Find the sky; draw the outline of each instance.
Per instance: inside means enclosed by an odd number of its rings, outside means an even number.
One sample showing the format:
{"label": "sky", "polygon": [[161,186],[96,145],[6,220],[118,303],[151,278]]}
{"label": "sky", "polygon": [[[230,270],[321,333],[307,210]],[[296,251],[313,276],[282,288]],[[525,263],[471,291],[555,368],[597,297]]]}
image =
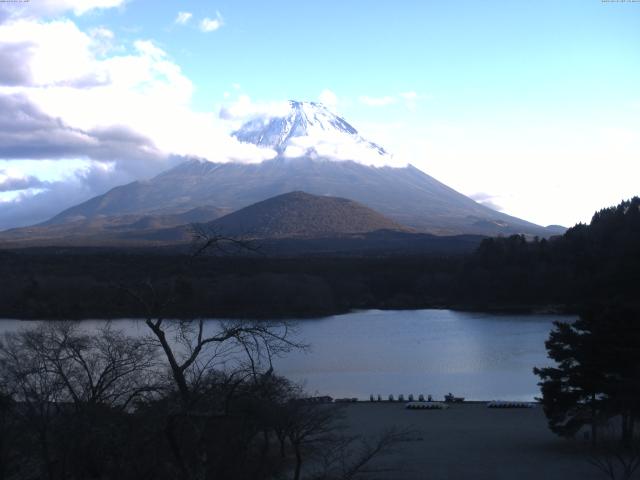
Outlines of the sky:
{"label": "sky", "polygon": [[599,0],[477,1],[277,1],[32,0],[27,2],[0,3],[0,229],[40,222],[71,206],[129,181],[148,178],[194,155],[212,161],[258,162],[270,157],[268,153],[238,142],[228,134],[244,119],[272,112],[286,99],[321,101],[358,129],[363,136],[385,147],[400,164],[411,163],[446,184],[486,205],[542,225],[588,222],[595,211],[640,194],[640,2]]}

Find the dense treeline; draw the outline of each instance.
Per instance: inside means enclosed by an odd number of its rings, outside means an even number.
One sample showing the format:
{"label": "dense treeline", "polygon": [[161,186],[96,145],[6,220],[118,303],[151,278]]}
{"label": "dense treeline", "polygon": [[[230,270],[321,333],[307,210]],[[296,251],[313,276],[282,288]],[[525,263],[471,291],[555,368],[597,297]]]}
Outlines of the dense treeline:
{"label": "dense treeline", "polygon": [[382,258],[329,258],[201,257],[195,261],[187,256],[113,252],[59,253],[25,251],[5,254],[0,267],[3,287],[0,291],[0,318],[96,318],[141,317],[144,313],[138,303],[126,293],[126,287],[135,286],[152,279],[155,287],[174,300],[167,307],[167,316],[178,318],[194,318],[199,316],[250,317],[314,316],[347,311],[353,308],[411,308],[443,303],[442,289],[452,284],[453,271],[460,262],[459,258],[400,257]]}
{"label": "dense treeline", "polygon": [[605,430],[612,420],[618,418],[620,426],[619,431],[623,445],[628,448],[633,446],[639,437],[635,430],[640,416],[640,311],[610,304],[598,307],[592,306],[585,310],[577,321],[571,323],[557,322],[546,344],[549,357],[556,362],[554,366],[534,369],[534,373],[541,378],[542,403],[552,431],[560,435],[569,437],[574,436],[584,425],[590,425],[592,443],[596,444],[601,430]]}
{"label": "dense treeline", "polygon": [[36,318],[138,317],[144,314],[137,303],[126,294],[126,289],[149,279],[173,301],[167,307],[168,315],[183,318],[203,316],[269,317],[322,315],[360,308],[412,308],[445,307],[492,310],[513,309],[525,310],[550,308],[576,311],[586,302],[635,304],[639,302],[634,289],[640,280],[640,199],[636,198],[596,213],[589,225],[578,224],[563,235],[549,239],[526,239],[522,236],[485,239],[472,255],[445,255],[281,258],[257,255],[194,258],[166,252],[65,249],[26,250],[0,252],[0,317]]}
{"label": "dense treeline", "polygon": [[[580,318],[572,322],[556,322],[545,345],[549,356],[555,363],[551,366],[534,368],[534,373],[540,377],[541,401],[551,430],[559,435],[571,437],[580,432],[591,439],[593,450],[590,462],[610,478],[631,478],[640,466],[640,437],[637,430],[640,416],[640,298],[636,292],[640,281],[640,199],[636,197],[617,206],[597,212],[589,225],[578,225],[553,242],[537,241],[528,243],[512,239],[500,242],[485,241],[476,255],[486,258],[512,256],[518,261],[525,263],[531,259],[537,273],[553,266],[571,275],[563,278],[568,282],[573,301],[579,305]],[[549,283],[560,291],[562,284],[548,276]]]}
{"label": "dense treeline", "polygon": [[567,231],[564,235],[550,240],[538,239],[527,241],[520,236],[484,240],[465,266],[465,272],[469,273],[468,281],[478,297],[497,304],[555,304],[570,305],[578,309],[586,304],[603,304],[612,303],[633,306],[638,304],[637,286],[640,282],[640,198],[636,197],[617,206],[598,211],[589,225],[579,224]]}

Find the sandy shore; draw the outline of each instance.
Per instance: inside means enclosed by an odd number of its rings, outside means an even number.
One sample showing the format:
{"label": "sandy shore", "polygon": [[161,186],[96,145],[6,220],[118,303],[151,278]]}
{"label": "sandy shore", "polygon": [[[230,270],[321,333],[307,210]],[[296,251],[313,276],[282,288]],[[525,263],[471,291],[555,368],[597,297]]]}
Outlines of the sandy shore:
{"label": "sandy shore", "polygon": [[414,429],[416,433],[410,440],[399,445],[396,450],[376,463],[376,466],[393,467],[396,473],[386,473],[370,478],[417,479],[457,479],[492,480],[501,479],[532,480],[603,479],[603,475],[587,462],[588,445],[585,441],[561,439],[548,430],[544,414],[540,406],[530,409],[488,409],[485,404],[457,404],[446,410],[406,410],[403,404],[361,402],[345,407],[345,418],[350,434],[376,435],[386,429],[393,427]]}

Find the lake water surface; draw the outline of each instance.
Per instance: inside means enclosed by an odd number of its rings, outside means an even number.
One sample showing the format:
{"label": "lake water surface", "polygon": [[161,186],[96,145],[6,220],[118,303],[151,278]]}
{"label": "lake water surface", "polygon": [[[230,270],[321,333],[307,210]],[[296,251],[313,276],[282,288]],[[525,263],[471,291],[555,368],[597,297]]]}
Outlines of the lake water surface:
{"label": "lake water surface", "polygon": [[[310,345],[309,352],[294,352],[275,361],[276,372],[295,380],[305,382],[308,392],[339,397],[368,398],[370,394],[388,396],[430,394],[439,399],[448,392],[471,399],[484,400],[498,399],[531,400],[539,394],[537,379],[532,372],[532,367],[550,365],[544,346],[554,320],[570,321],[575,317],[556,315],[502,315],[439,310],[386,311],[368,310],[318,319],[302,320],[297,323],[297,339]],[[142,322],[133,320],[119,320],[113,323],[134,334],[146,331]],[[0,332],[14,330],[30,322],[0,320]],[[88,328],[101,322],[87,321]]]}

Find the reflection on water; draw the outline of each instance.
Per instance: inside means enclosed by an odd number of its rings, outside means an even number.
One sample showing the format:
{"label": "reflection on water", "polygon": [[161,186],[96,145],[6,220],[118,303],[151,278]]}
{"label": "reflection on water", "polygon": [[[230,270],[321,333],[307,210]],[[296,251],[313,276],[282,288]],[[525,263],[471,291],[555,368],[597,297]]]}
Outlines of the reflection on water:
{"label": "reflection on water", "polygon": [[[308,391],[340,397],[344,396],[366,398],[371,394],[380,394],[385,398],[390,394],[425,394],[440,398],[449,391],[469,399],[497,399],[530,400],[538,395],[537,380],[531,368],[550,364],[543,346],[554,320],[570,321],[572,317],[553,315],[501,315],[444,310],[378,311],[373,310],[298,322],[297,339],[311,345],[310,352],[294,352],[275,362],[276,371],[295,380],[305,382]],[[120,320],[114,324],[132,334],[147,334],[141,321]],[[7,320],[0,322],[0,331],[15,330],[26,323]],[[86,321],[87,329],[99,325],[100,321]],[[217,320],[209,320],[212,329]]]}
{"label": "reflection on water", "polygon": [[385,398],[390,394],[431,394],[438,399],[449,391],[469,399],[507,399],[530,400],[538,395],[537,379],[532,372],[533,366],[549,365],[544,344],[554,320],[569,320],[573,318],[554,315],[502,315],[461,312],[446,310],[419,310],[415,311],[366,311],[299,323],[299,330],[302,337],[311,344],[312,351],[308,354],[294,353],[276,363],[281,373],[298,380],[306,380],[307,390],[339,396],[355,396],[364,398],[371,394],[380,394]]}

